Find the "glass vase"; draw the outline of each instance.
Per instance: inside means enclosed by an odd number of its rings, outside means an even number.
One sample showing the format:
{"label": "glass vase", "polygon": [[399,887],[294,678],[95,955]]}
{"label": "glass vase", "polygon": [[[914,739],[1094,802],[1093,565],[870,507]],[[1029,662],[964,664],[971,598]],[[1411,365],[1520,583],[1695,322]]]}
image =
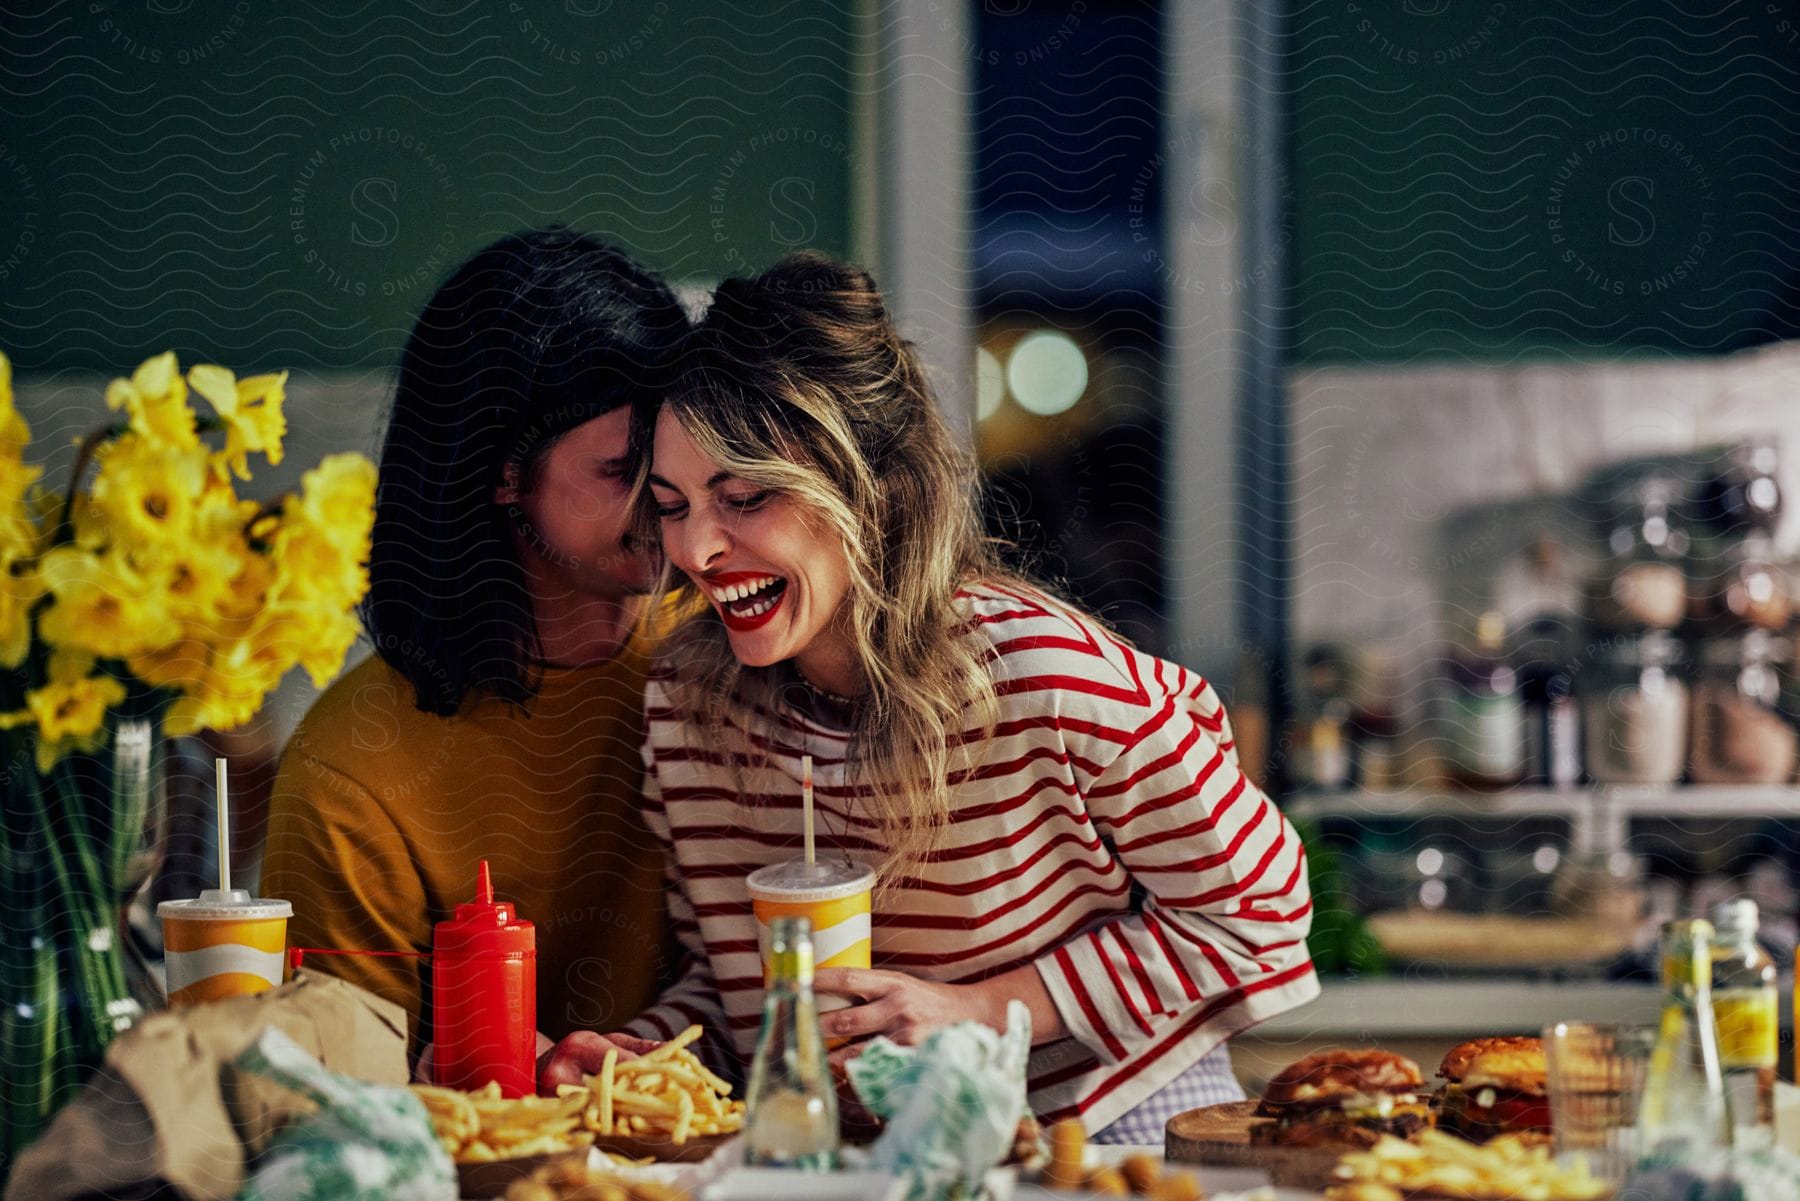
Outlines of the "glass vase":
{"label": "glass vase", "polygon": [[23,732],[0,735],[4,764],[0,769],[0,1182],[9,1175],[11,1162],[100,1061],[108,1044],[137,1021],[142,1011],[127,987],[122,950],[122,908],[155,867],[163,824],[161,749],[151,717],[112,720],[98,751],[65,755],[45,774],[36,770],[34,736]]}

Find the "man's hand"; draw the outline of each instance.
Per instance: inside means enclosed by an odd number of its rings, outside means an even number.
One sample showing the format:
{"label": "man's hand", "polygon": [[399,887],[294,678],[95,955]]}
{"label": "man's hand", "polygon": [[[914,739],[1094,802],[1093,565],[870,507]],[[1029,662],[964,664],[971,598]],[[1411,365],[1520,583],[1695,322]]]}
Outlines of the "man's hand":
{"label": "man's hand", "polygon": [[655,1049],[660,1043],[617,1033],[603,1035],[590,1031],[576,1031],[539,1057],[538,1065],[538,1087],[541,1095],[554,1096],[560,1084],[580,1085],[586,1075],[598,1073],[602,1069],[607,1051],[617,1049],[619,1060],[629,1060]]}

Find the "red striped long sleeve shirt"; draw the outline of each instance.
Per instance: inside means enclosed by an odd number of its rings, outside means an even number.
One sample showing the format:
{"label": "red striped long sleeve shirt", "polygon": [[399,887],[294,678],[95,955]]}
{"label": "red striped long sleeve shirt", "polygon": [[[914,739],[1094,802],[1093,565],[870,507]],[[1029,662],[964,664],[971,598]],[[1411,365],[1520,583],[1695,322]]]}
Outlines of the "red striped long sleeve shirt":
{"label": "red striped long sleeve shirt", "polygon": [[[1226,716],[1214,689],[1198,675],[1122,643],[1090,619],[1034,591],[981,585],[959,595],[975,636],[990,643],[1001,714],[975,770],[953,784],[950,827],[930,858],[879,892],[873,926],[873,966],[958,984],[979,981],[1029,963],[1038,970],[1073,1037],[1036,1047],[1029,1066],[1032,1109],[1050,1119],[1077,1115],[1094,1131],[1124,1115],[1229,1036],[1316,997],[1319,987],[1304,945],[1312,911],[1303,853],[1294,829],[1239,769]],[[755,868],[796,857],[802,842],[800,756],[813,755],[820,846],[859,862],[878,864],[884,852],[845,763],[846,735],[784,708],[749,716],[703,736],[672,707],[666,682],[652,679],[648,691],[646,820],[666,846],[673,921],[690,956],[684,977],[629,1029],[644,1037],[666,1037],[693,1021],[727,1034],[728,1052],[747,1062],[758,1028],[762,990],[757,930],[743,879]]]}

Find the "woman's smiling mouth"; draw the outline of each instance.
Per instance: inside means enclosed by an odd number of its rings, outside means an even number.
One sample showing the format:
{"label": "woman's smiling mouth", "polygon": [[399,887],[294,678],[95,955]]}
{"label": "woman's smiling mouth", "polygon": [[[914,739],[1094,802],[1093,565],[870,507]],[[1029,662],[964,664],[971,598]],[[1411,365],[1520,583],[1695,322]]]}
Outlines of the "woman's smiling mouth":
{"label": "woman's smiling mouth", "polygon": [[732,572],[708,577],[702,581],[702,588],[718,609],[728,629],[735,632],[748,632],[759,628],[771,621],[784,602],[788,589],[788,580],[768,573],[750,572]]}

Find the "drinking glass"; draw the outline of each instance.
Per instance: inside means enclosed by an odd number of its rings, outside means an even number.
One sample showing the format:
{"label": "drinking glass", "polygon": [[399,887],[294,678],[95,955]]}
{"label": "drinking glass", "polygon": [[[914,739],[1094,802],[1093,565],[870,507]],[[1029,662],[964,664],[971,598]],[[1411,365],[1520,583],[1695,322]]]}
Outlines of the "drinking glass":
{"label": "drinking glass", "polygon": [[1556,1157],[1566,1162],[1584,1157],[1592,1174],[1613,1184],[1624,1180],[1639,1155],[1636,1122],[1656,1032],[1650,1027],[1558,1021],[1543,1030]]}

